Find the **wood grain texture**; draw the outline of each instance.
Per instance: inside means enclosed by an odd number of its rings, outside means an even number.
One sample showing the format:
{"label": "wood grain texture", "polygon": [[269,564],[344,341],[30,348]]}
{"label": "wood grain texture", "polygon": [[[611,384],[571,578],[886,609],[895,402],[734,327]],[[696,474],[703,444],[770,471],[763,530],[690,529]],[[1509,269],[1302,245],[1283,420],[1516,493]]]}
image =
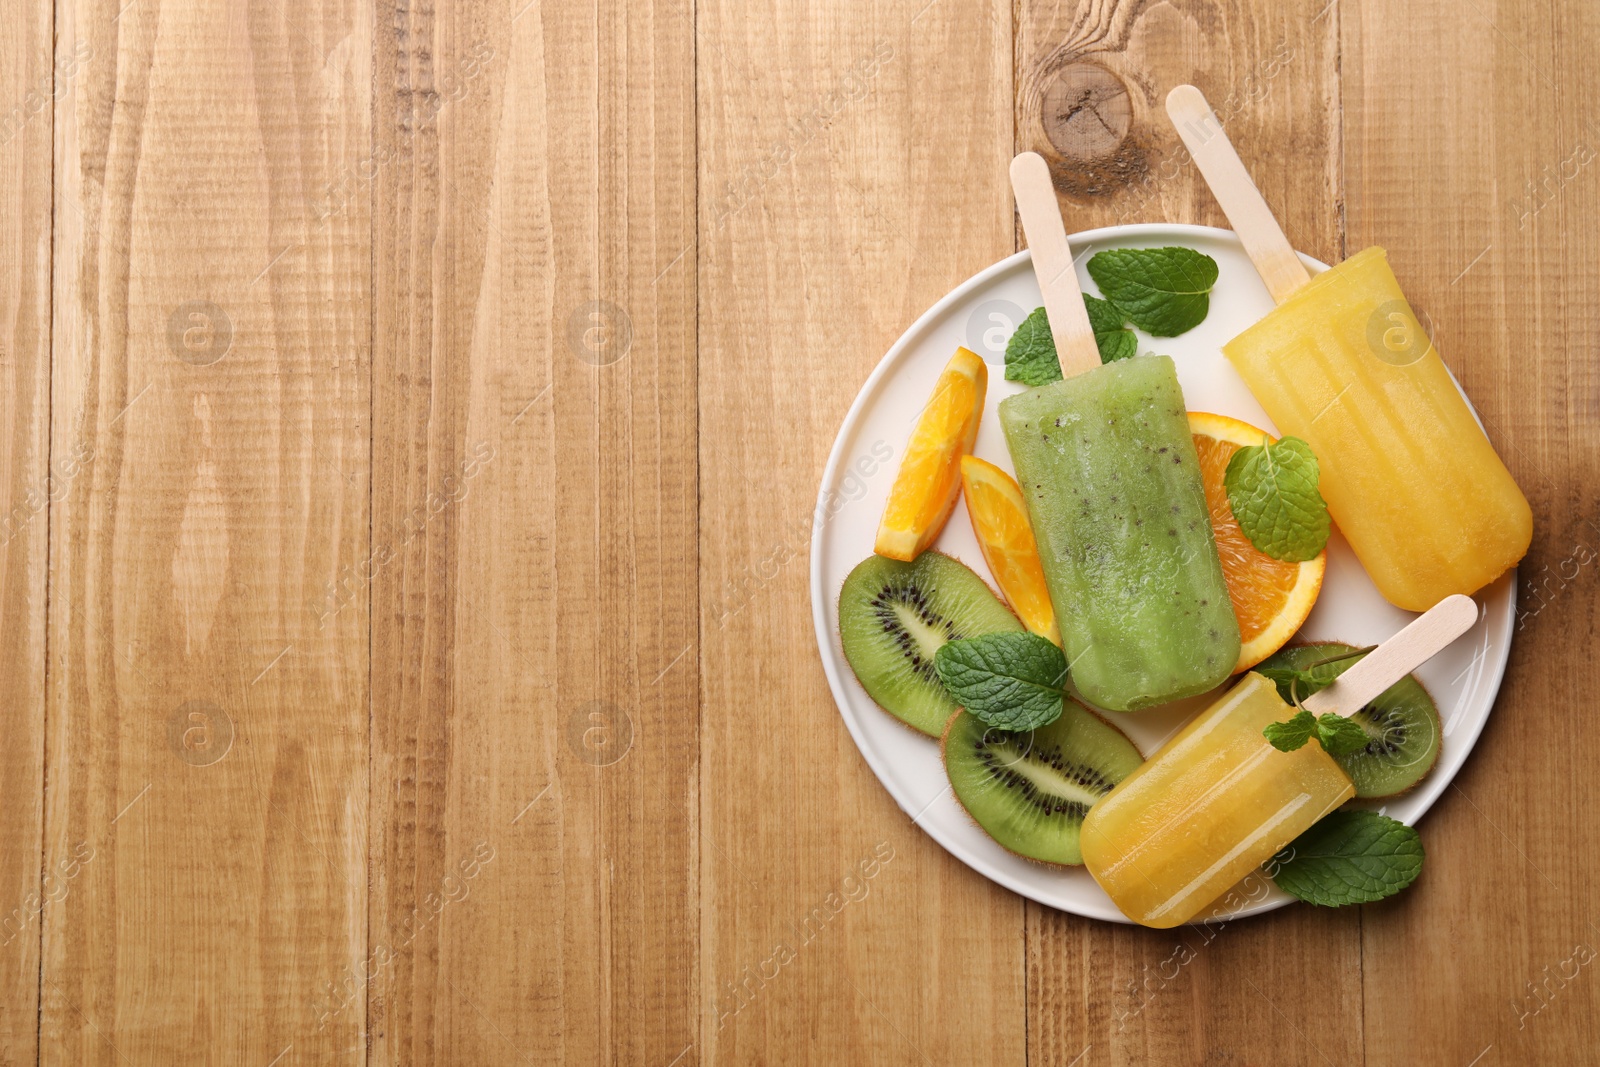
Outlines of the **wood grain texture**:
{"label": "wood grain texture", "polygon": [[1344,90],[1349,249],[1380,243],[1442,354],[1473,399],[1496,445],[1532,503],[1536,533],[1519,580],[1519,624],[1501,696],[1470,760],[1423,825],[1429,867],[1408,899],[1369,908],[1363,924],[1367,1064],[1583,1062],[1600,1046],[1600,894],[1592,874],[1600,837],[1585,812],[1600,801],[1600,741],[1582,720],[1600,677],[1595,665],[1600,499],[1597,489],[1600,319],[1594,296],[1600,288],[1600,131],[1594,111],[1600,80],[1588,58],[1600,44],[1600,13],[1591,5],[1445,4],[1359,1],[1345,9]]}
{"label": "wood grain texture", "polygon": [[45,864],[77,861],[69,894],[44,917],[42,1063],[337,1063],[363,1060],[360,1010],[317,1026],[311,992],[366,950],[367,627],[364,599],[327,618],[316,608],[339,566],[364,554],[368,537],[369,228],[364,204],[324,226],[313,220],[309,197],[368,139],[372,13],[365,5],[296,0],[274,7],[113,1],[58,4],[57,62],[81,45],[89,57],[56,112],[52,451],[80,466],[52,509]]}
{"label": "wood grain texture", "polygon": [[[615,1],[382,0],[0,0],[0,635],[7,730],[0,775],[0,1064],[645,1064],[1502,1064],[1583,1062],[1600,1043],[1600,900],[1593,880],[1596,737],[1584,726],[1600,597],[1600,121],[1600,16],[1590,5],[1378,0],[1109,0]],[[1241,923],[1158,932],[1096,923],[1026,904],[950,858],[897,809],[848,738],[813,653],[807,565],[821,468],[858,386],[907,324],[957,283],[1021,246],[1006,177],[1015,150],[1045,155],[1069,230],[1138,220],[1224,223],[1161,109],[1180,81],[1204,90],[1295,246],[1327,261],[1379,242],[1532,502],[1536,519],[1510,673],[1478,751],[1424,825],[1429,871],[1404,898],[1356,911],[1285,910]],[[868,458],[890,478],[904,441]]]}
{"label": "wood grain texture", "polygon": [[[807,582],[816,488],[835,432],[861,381],[908,322],[956,283],[1011,251],[1009,76],[1010,4],[778,5],[758,19],[743,4],[714,1],[699,8],[701,437],[702,701],[701,764],[703,1057],[704,1063],[1021,1063],[1024,1055],[1021,903],[959,864],[911,824],[871,775],[836,712],[815,655]],[[891,477],[904,442],[883,442],[893,457],[876,476]]]}
{"label": "wood grain texture", "polygon": [[373,1063],[670,1063],[697,1042],[695,773],[697,656],[693,33],[689,4],[545,4],[380,5],[374,158],[375,298],[373,649],[374,714],[371,1031]]}
{"label": "wood grain texture", "polygon": [[[1250,3],[1148,5],[1021,3],[1016,52],[1016,149],[1040,151],[1050,163],[1069,231],[1116,223],[1158,220],[1226,225],[1166,116],[1163,100],[1173,85],[1191,83],[1202,89],[1295,247],[1328,261],[1340,258],[1338,9],[1322,0],[1305,0],[1280,8]],[[1173,932],[1118,928],[1031,905],[1027,908],[1029,1061],[1034,1064],[1254,1063],[1311,1064],[1354,1062],[1362,1047],[1360,915],[1300,908],[1215,928],[1195,924]],[[1302,1005],[1318,1003],[1318,1027],[1308,1028]]]}
{"label": "wood grain texture", "polygon": [[5,744],[0,747],[0,931],[0,1065],[19,1065],[36,1061],[39,932],[42,915],[69,889],[64,870],[42,877],[42,846],[46,587],[49,503],[57,484],[50,472],[48,449],[52,112],[55,86],[51,4],[37,0],[5,0],[0,3],[0,20],[7,28],[0,40],[0,308],[0,594],[0,706],[5,709]]}

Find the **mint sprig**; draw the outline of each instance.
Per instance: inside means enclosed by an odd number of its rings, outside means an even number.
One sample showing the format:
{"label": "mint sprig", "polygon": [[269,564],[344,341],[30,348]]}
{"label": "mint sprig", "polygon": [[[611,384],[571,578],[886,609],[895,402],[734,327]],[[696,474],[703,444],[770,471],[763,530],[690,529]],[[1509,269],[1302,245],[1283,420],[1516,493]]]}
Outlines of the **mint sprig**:
{"label": "mint sprig", "polygon": [[[1084,294],[1085,305],[1102,363],[1133,357],[1138,351],[1138,338],[1127,326],[1128,322],[1154,336],[1177,336],[1202,322],[1209,310],[1209,293],[1218,278],[1217,264],[1210,256],[1180,246],[1149,249],[1119,249],[1097,252],[1088,262],[1089,273],[1101,290],[1103,298]],[[1036,386],[1062,379],[1062,371],[1044,308],[1034,310],[1017,328],[1006,347],[1006,379]]]}
{"label": "mint sprig", "polygon": [[1297,708],[1297,713],[1285,722],[1270,724],[1263,728],[1263,734],[1274,747],[1285,752],[1298,750],[1314,735],[1327,753],[1333,756],[1348,755],[1366,746],[1371,741],[1364,729],[1352,719],[1330,712],[1317,717],[1300,705],[1303,699],[1327,687],[1342,673],[1376,646],[1369,646],[1315,661],[1303,668],[1279,667],[1257,667],[1255,672],[1275,682],[1281,699]]}
{"label": "mint sprig", "polygon": [[1284,702],[1298,707],[1303,699],[1325,688],[1377,646],[1373,645],[1334,654],[1314,661],[1301,668],[1281,666],[1257,666],[1254,671],[1275,682],[1280,696]]}
{"label": "mint sprig", "polygon": [[1223,479],[1231,509],[1241,529],[1256,548],[1271,557],[1288,562],[1302,562],[1316,557],[1326,545],[1331,525],[1327,508],[1318,488],[1319,465],[1308,444],[1296,437],[1284,437],[1279,442],[1240,448],[1230,460]]}
{"label": "mint sprig", "polygon": [[1331,712],[1316,716],[1302,707],[1294,716],[1284,722],[1270,724],[1263,728],[1263,734],[1276,749],[1287,752],[1300,749],[1314,736],[1330,756],[1348,755],[1365,747],[1371,740],[1360,725],[1352,720]]}
{"label": "mint sprig", "polygon": [[1218,266],[1213,258],[1189,248],[1167,247],[1147,249],[1115,249],[1098,252],[1088,260],[1087,269],[1104,297],[1121,310],[1134,325],[1155,337],[1179,336],[1204,320],[1209,310],[1209,294],[1218,278]]}
{"label": "mint sprig", "polygon": [[1379,901],[1409,886],[1420,873],[1425,854],[1419,835],[1413,828],[1368,809],[1332,812],[1299,836],[1266,865],[1278,887],[1301,900],[1321,906],[1339,906]]}
{"label": "mint sprig", "polygon": [[1011,731],[1027,731],[1049,724],[1062,714],[1067,666],[1062,650],[1048,640],[1028,632],[1006,632],[950,641],[940,647],[935,657],[935,667],[944,685],[956,702],[988,725]]}

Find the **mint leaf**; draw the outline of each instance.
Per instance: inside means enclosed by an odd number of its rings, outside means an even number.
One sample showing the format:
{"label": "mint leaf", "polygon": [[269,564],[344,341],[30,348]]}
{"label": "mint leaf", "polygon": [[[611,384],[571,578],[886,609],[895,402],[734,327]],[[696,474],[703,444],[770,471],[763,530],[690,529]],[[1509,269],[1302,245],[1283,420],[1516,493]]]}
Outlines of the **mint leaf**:
{"label": "mint leaf", "polygon": [[[1007,344],[1005,378],[1036,386],[1062,379],[1058,355],[1044,307],[1034,310],[1019,326]],[[1137,336],[1125,326],[1126,317],[1120,309],[1108,301],[1084,294],[1083,298],[1103,364],[1137,355]]]}
{"label": "mint leaf", "polygon": [[1276,749],[1287,752],[1296,750],[1304,746],[1315,731],[1317,723],[1315,717],[1308,711],[1302,709],[1285,722],[1270,724],[1263,728],[1263,734]]}
{"label": "mint leaf", "polygon": [[1367,746],[1371,740],[1364,729],[1357,722],[1329,711],[1317,719],[1317,733],[1319,741],[1326,752],[1331,756],[1349,755]]}
{"label": "mint leaf", "polygon": [[1005,355],[1005,378],[1035,387],[1062,379],[1059,361],[1045,309],[1040,307],[1029,314],[1018,327],[1007,344]]}
{"label": "mint leaf", "polygon": [[1302,562],[1316,557],[1326,545],[1330,524],[1327,507],[1318,489],[1319,465],[1309,446],[1297,437],[1285,437],[1278,442],[1240,448],[1230,460],[1223,479],[1230,506],[1241,529],[1257,549],[1274,558],[1289,562]]}
{"label": "mint leaf", "polygon": [[1120,249],[1098,252],[1088,260],[1088,271],[1104,297],[1121,309],[1134,325],[1155,337],[1179,336],[1205,319],[1209,308],[1209,294],[1218,277],[1218,266],[1212,258],[1189,248],[1167,247],[1148,249]]}
{"label": "mint leaf", "polygon": [[935,657],[935,669],[954,700],[988,725],[1012,731],[1025,731],[1044,726],[1061,716],[1067,665],[1062,651],[1051,641],[1027,632],[1008,632],[950,641],[940,647]]}
{"label": "mint leaf", "polygon": [[1316,684],[1310,671],[1287,667],[1271,667],[1257,666],[1254,671],[1275,682],[1281,699],[1292,706],[1296,705],[1307,696],[1325,686]]}
{"label": "mint leaf", "polygon": [[1103,364],[1137,355],[1137,336],[1125,326],[1125,315],[1117,306],[1106,300],[1082,294]]}
{"label": "mint leaf", "polygon": [[1424,850],[1416,830],[1371,810],[1336,811],[1319,821],[1278,854],[1267,865],[1279,887],[1299,899],[1317,905],[1336,906],[1380,900],[1402,890],[1416,879],[1423,863]]}

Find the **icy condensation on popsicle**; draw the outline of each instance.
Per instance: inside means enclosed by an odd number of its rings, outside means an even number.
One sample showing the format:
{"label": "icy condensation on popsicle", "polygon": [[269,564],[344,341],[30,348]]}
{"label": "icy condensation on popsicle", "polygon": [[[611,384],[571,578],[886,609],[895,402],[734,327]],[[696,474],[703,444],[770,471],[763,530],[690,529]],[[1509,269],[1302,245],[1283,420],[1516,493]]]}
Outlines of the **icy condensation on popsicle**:
{"label": "icy condensation on popsicle", "polygon": [[1126,916],[1145,926],[1168,928],[1189,921],[1318,820],[1354,795],[1354,784],[1315,740],[1292,752],[1277,751],[1264,737],[1263,728],[1293,715],[1271,681],[1252,671],[1093,807],[1082,826],[1081,849],[1088,870]]}
{"label": "icy condensation on popsicle", "polygon": [[1086,699],[1103,708],[1128,712],[1204,692],[1226,680],[1238,658],[1240,639],[1216,549],[1181,390],[1170,356],[1144,356],[1118,361],[1006,399],[998,410],[1025,498],[1074,684]]}
{"label": "icy condensation on popsicle", "polygon": [[1306,440],[1320,461],[1322,493],[1337,524],[1383,595],[1400,608],[1421,612],[1451,593],[1473,594],[1517,563],[1528,549],[1533,525],[1529,505],[1477,422],[1406,301],[1381,249],[1373,246],[1316,277],[1223,349],[1281,432]]}

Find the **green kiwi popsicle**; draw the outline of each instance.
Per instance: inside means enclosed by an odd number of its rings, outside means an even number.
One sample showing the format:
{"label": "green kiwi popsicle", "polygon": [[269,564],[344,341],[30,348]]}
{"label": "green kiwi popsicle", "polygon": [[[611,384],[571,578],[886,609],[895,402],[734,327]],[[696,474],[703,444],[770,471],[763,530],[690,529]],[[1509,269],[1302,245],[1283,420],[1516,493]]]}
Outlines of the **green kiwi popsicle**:
{"label": "green kiwi popsicle", "polygon": [[1004,400],[998,410],[1029,513],[1073,681],[1085,699],[1108,710],[1133,711],[1204,692],[1226,680],[1237,661],[1241,642],[1218,556],[1180,385],[1170,356],[1142,356],[1101,366],[1046,166],[1039,156],[1025,152],[1012,163],[1012,180],[1065,378]]}
{"label": "green kiwi popsicle", "polygon": [[1085,699],[1110,710],[1130,711],[1205,692],[1227,679],[1238,658],[1241,639],[1222,573],[1180,387],[1170,356],[1145,356],[1118,361],[1010,398],[1000,404],[1000,417],[1023,492],[1074,681]]}

